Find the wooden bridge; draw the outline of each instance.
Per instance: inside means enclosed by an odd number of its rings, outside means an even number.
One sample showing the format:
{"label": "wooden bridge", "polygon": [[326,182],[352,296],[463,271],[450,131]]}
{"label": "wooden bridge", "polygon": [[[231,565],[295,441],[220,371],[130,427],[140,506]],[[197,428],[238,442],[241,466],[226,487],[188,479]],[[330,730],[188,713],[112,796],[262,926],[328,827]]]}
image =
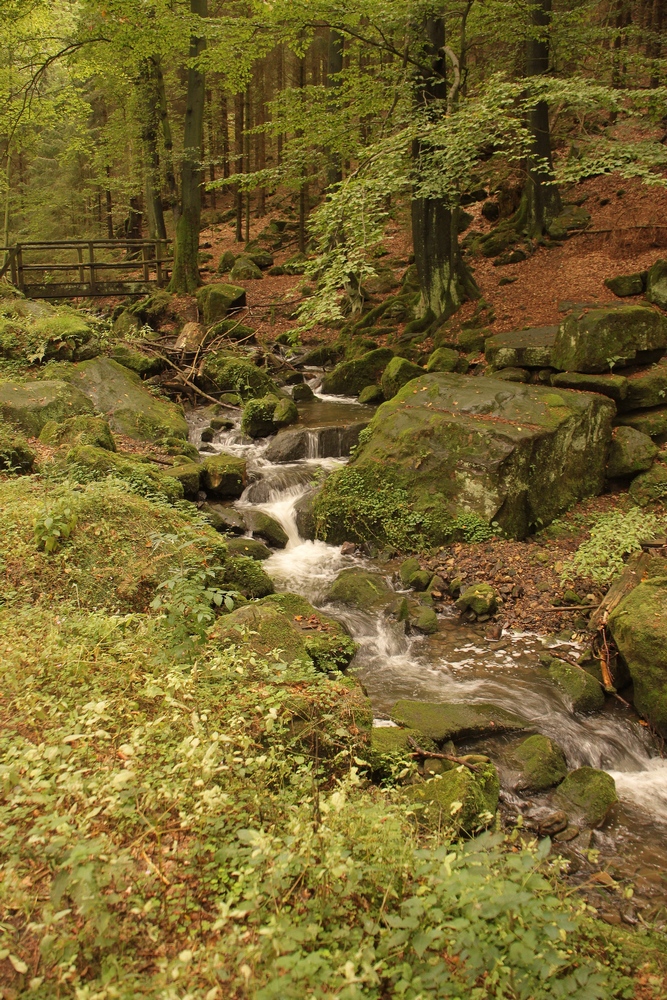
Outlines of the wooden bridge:
{"label": "wooden bridge", "polygon": [[169,242],[161,240],[70,240],[17,243],[10,247],[0,248],[5,254],[4,264],[0,270],[0,279],[7,273],[12,283],[30,298],[62,298],[141,294],[146,294],[168,283],[173,262],[173,256]]}

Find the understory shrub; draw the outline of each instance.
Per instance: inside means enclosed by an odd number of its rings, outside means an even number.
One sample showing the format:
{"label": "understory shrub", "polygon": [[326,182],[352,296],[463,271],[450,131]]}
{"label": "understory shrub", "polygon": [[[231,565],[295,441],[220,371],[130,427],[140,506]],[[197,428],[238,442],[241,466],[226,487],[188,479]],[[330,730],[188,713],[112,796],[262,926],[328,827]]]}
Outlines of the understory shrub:
{"label": "understory shrub", "polygon": [[628,511],[614,510],[598,517],[590,531],[590,538],[581,544],[571,559],[564,564],[563,579],[570,580],[577,576],[588,578],[598,584],[605,585],[610,583],[616,575],[622,571],[625,558],[633,552],[640,550],[642,541],[654,537],[657,532],[664,532],[667,525],[664,518],[659,517],[638,507],[631,507]]}

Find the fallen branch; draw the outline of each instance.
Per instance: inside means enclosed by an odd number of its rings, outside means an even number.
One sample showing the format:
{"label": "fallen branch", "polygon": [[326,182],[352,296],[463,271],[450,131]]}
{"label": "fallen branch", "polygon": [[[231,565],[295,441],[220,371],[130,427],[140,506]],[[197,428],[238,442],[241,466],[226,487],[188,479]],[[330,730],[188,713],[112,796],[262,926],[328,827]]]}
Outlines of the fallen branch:
{"label": "fallen branch", "polygon": [[407,743],[413,748],[414,752],[410,756],[431,759],[445,759],[458,765],[462,765],[473,771],[477,771],[479,765],[472,764],[463,758],[448,754],[426,751],[419,747],[415,740],[410,736]]}
{"label": "fallen branch", "polygon": [[163,361],[176,371],[184,383],[196,393],[214,404],[237,411],[242,409],[235,405],[221,402],[199,388],[185,376],[180,367],[158,352],[154,351],[154,355]]}

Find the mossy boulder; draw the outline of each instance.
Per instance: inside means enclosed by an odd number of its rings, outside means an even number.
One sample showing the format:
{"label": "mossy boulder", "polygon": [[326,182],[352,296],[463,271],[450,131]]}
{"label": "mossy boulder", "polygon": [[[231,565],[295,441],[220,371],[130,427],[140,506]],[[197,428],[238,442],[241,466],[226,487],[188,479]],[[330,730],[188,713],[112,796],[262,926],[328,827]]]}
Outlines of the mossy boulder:
{"label": "mossy boulder", "polygon": [[438,620],[437,615],[432,607],[421,607],[414,616],[410,618],[410,624],[413,629],[425,635],[430,635],[435,634],[438,630]]}
{"label": "mossy boulder", "polygon": [[492,763],[476,763],[474,771],[463,765],[408,788],[403,793],[413,805],[418,807],[417,814],[419,822],[437,830],[451,828],[471,833],[480,827],[489,825],[497,809],[500,787],[497,771]]}
{"label": "mossy boulder", "polygon": [[395,396],[401,387],[416,378],[421,377],[424,373],[424,369],[401,357],[393,357],[387,365],[381,377],[381,386],[383,395],[387,400]]}
{"label": "mossy boulder", "polygon": [[108,423],[101,418],[83,414],[75,417],[70,417],[59,423],[52,420],[47,422],[42,429],[38,439],[43,443],[54,447],[84,445],[92,445],[112,452],[116,452],[116,444]]}
{"label": "mossy boulder", "polygon": [[7,473],[30,473],[33,469],[36,456],[23,436],[15,431],[12,427],[0,420],[0,471]]}
{"label": "mossy boulder", "polygon": [[[604,485],[606,458],[615,408],[613,402],[599,395],[504,382],[491,378],[472,378],[452,373],[427,374],[403,387],[396,396],[378,409],[364,434],[353,463],[327,480],[320,505],[334,488],[346,493],[350,507],[355,507],[355,484],[366,491],[365,478],[377,478],[376,492],[381,493],[381,484],[406,491],[415,509],[433,510],[441,520],[444,514],[473,513],[487,524],[496,521],[509,537],[524,538],[533,525],[545,525],[582,498],[600,493]],[[432,518],[424,527],[434,533]],[[442,544],[442,538],[432,537],[432,544]],[[335,517],[345,516],[339,504]],[[357,503],[366,503],[365,492]]]}
{"label": "mossy boulder", "polygon": [[557,789],[556,797],[566,811],[574,813],[576,817],[591,827],[600,827],[608,817],[612,808],[618,800],[615,784],[613,777],[604,771],[585,766],[569,773]]}
{"label": "mossy boulder", "polygon": [[399,568],[399,577],[404,587],[409,587],[411,578],[422,569],[419,560],[415,557],[411,557],[402,563]]}
{"label": "mossy boulder", "polygon": [[437,745],[417,731],[393,726],[376,726],[372,728],[368,760],[371,771],[376,779],[381,780],[389,778],[398,770],[406,765],[410,761],[413,751],[412,741],[424,751],[437,752]]}
{"label": "mossy boulder", "polygon": [[667,260],[658,260],[648,271],[646,278],[646,297],[648,301],[658,305],[662,310],[667,310]]}
{"label": "mossy boulder", "polygon": [[650,437],[642,432],[631,427],[619,426],[613,430],[607,466],[607,478],[615,478],[629,476],[648,470],[651,466],[659,450]]}
{"label": "mossy boulder", "polygon": [[617,276],[613,278],[605,279],[604,285],[619,297],[625,297],[639,295],[643,293],[646,287],[646,272],[638,272],[630,274]]}
{"label": "mossy boulder", "polygon": [[233,317],[218,322],[208,331],[208,343],[212,342],[215,338],[225,337],[232,341],[248,341],[252,340],[255,332],[253,328],[243,323],[238,319]]}
{"label": "mossy boulder", "polygon": [[657,502],[665,503],[667,499],[667,465],[662,462],[656,461],[649,471],[637,475],[632,481],[629,490],[632,500],[640,506],[644,506]]}
{"label": "mossy boulder", "polygon": [[94,408],[89,398],[76,388],[61,380],[41,380],[22,384],[11,382],[0,382],[0,414],[4,420],[16,426],[30,436],[38,437],[45,424],[51,420],[61,422],[69,417],[84,414],[92,414]]}
{"label": "mossy boulder", "polygon": [[252,599],[262,598],[273,593],[275,589],[272,581],[255,559],[244,555],[229,555],[224,564],[223,578],[219,582],[229,590],[240,592],[245,598]]}
{"label": "mossy boulder", "polygon": [[137,374],[142,380],[160,374],[167,366],[161,359],[138,350],[126,344],[119,343],[113,346],[109,351],[109,355],[113,360]]}
{"label": "mossy boulder", "polygon": [[228,273],[233,268],[236,258],[235,254],[230,250],[226,250],[220,257],[217,268],[217,272],[220,274]]}
{"label": "mossy boulder", "polygon": [[263,511],[256,509],[245,509],[243,513],[243,522],[246,530],[251,532],[255,536],[262,538],[270,545],[276,548],[285,548],[289,540],[288,536],[283,527],[277,520]]}
{"label": "mossy boulder", "polygon": [[375,385],[368,385],[359,394],[358,401],[363,404],[372,405],[378,405],[383,402],[385,398],[381,386]]}
{"label": "mossy boulder", "polygon": [[547,667],[550,679],[565,695],[572,711],[587,714],[601,711],[604,706],[604,694],[598,681],[584,669],[557,658],[545,655],[543,661]]}
{"label": "mossy boulder", "polygon": [[210,326],[220,320],[224,319],[230,310],[242,308],[246,305],[246,293],[244,288],[227,283],[213,283],[205,285],[198,289],[196,297],[199,310],[206,325]]}
{"label": "mossy boulder", "polygon": [[498,595],[494,588],[489,584],[479,583],[466,588],[456,602],[456,607],[461,611],[471,611],[476,615],[492,615],[497,609]]}
{"label": "mossy boulder", "polygon": [[573,311],[563,322],[559,328],[551,354],[551,365],[559,370],[592,373],[608,371],[612,364],[623,366],[629,364],[644,352],[650,352],[667,349],[667,318],[650,308],[642,305],[630,305],[611,308],[592,309],[586,312]]}
{"label": "mossy boulder", "polygon": [[636,412],[619,414],[614,422],[618,425],[631,427],[652,438],[667,435],[667,405],[649,408]]}
{"label": "mossy boulder", "polygon": [[303,598],[295,594],[284,593],[268,596],[252,604],[246,605],[219,619],[209,639],[213,646],[240,642],[243,634],[243,645],[262,656],[276,649],[280,649],[284,660],[288,663],[298,659],[322,671],[343,670],[349,665],[356,651],[356,645],[341,624],[333,618],[315,609]]}
{"label": "mossy boulder", "polygon": [[181,407],[168,401],[156,398],[144,385],[136,374],[110,358],[101,357],[74,366],[68,376],[71,386],[82,392],[107,419],[113,431],[140,440],[155,440],[169,436],[188,439],[188,426]]}
{"label": "mossy boulder", "polygon": [[254,263],[260,270],[265,270],[274,265],[274,259],[272,255],[269,251],[262,249],[255,244],[254,246],[247,245],[244,255]]}
{"label": "mossy boulder", "polygon": [[[631,410],[656,407],[664,403],[667,396],[667,363],[660,363],[645,371],[631,374],[628,378],[628,390],[625,398],[619,405],[619,411],[624,412]],[[663,319],[667,324],[667,316]]]}
{"label": "mossy boulder", "polygon": [[451,348],[441,347],[432,352],[428,359],[426,367],[426,372],[454,372],[465,373],[468,368],[468,362],[455,350]]}
{"label": "mossy boulder", "polygon": [[403,700],[398,700],[391,710],[391,719],[400,725],[416,730],[438,743],[450,740],[456,741],[468,737],[474,738],[510,732],[518,732],[528,728],[528,723],[522,718],[501,708],[488,704],[437,703]]}
{"label": "mossy boulder", "polygon": [[149,496],[158,496],[172,503],[183,498],[184,492],[181,483],[168,474],[164,474],[147,463],[91,445],[78,445],[71,449],[66,456],[66,461],[73,479],[83,482],[99,481],[111,477],[129,483],[136,492]]}
{"label": "mossy boulder", "polygon": [[486,339],[484,346],[484,351],[487,362],[498,369],[511,367],[520,368],[543,368],[550,367],[552,362],[552,352],[558,331],[558,326],[546,326],[498,334]]}
{"label": "mossy boulder", "polygon": [[99,342],[92,323],[85,316],[68,306],[53,306],[48,303],[22,299],[3,300],[0,310],[0,357],[38,362],[45,362],[50,360],[71,361],[94,357],[100,352]]}
{"label": "mossy boulder", "polygon": [[247,483],[246,461],[241,458],[224,453],[219,453],[205,459],[202,465],[202,484],[205,491],[211,496],[217,499],[232,498],[239,498],[243,492]]}
{"label": "mossy boulder", "polygon": [[430,571],[420,569],[413,573],[409,579],[409,586],[414,590],[418,592],[425,592],[428,588],[433,575]]}
{"label": "mossy boulder", "polygon": [[222,351],[214,351],[206,357],[202,369],[202,379],[205,387],[215,392],[226,393],[234,393],[243,401],[255,398],[259,398],[276,391],[276,387],[268,373],[245,359],[239,358]]}
{"label": "mossy boulder", "polygon": [[255,539],[244,537],[235,537],[230,539],[226,543],[228,552],[230,556],[243,556],[251,558],[258,561],[263,561],[271,556],[271,550],[262,542]]}
{"label": "mossy boulder", "polygon": [[526,383],[530,382],[530,373],[527,369],[511,367],[495,370],[491,370],[487,373],[494,378],[499,380],[511,382]]}
{"label": "mossy boulder", "polygon": [[354,567],[341,571],[327,592],[327,601],[337,602],[366,610],[370,610],[387,603],[393,593],[384,576],[358,567]]}
{"label": "mossy boulder", "polygon": [[259,399],[251,399],[244,407],[241,425],[242,432],[250,437],[265,437],[275,433],[281,428],[297,421],[299,416],[296,405],[292,399],[286,398],[280,398],[272,394]]}
{"label": "mossy boulder", "polygon": [[[642,582],[624,598],[609,616],[608,626],[619,651],[629,670],[634,686],[634,701],[636,709],[657,731],[663,738],[667,736],[667,575]],[[667,476],[665,486],[667,496]]]}
{"label": "mossy boulder", "polygon": [[616,401],[621,402],[626,398],[628,391],[628,379],[624,376],[616,374],[586,374],[574,372],[560,372],[552,375],[550,379],[551,385],[557,388],[567,388],[582,391],[601,393]]}
{"label": "mossy boulder", "polygon": [[292,392],[292,398],[295,403],[311,402],[315,400],[315,395],[310,386],[304,383],[305,384],[300,384],[294,385]]}
{"label": "mossy boulder", "polygon": [[177,465],[167,470],[163,474],[176,480],[181,484],[185,498],[191,500],[196,500],[200,491],[201,479],[203,469],[201,464],[194,462],[187,462]]}
{"label": "mossy boulder", "polygon": [[566,760],[562,750],[554,741],[544,735],[536,734],[522,741],[510,753],[511,762],[520,770],[520,777],[516,785],[518,790],[533,792],[539,792],[558,785],[566,776],[568,772]]}
{"label": "mossy boulder", "polygon": [[331,373],[324,376],[322,384],[322,392],[331,395],[358,396],[361,391],[371,384],[380,384],[382,373],[394,356],[390,348],[378,348],[368,352],[358,359],[340,363]]}
{"label": "mossy boulder", "polygon": [[261,270],[257,265],[249,256],[243,255],[239,255],[236,259],[229,275],[231,281],[234,282],[256,279],[261,280],[263,276]]}

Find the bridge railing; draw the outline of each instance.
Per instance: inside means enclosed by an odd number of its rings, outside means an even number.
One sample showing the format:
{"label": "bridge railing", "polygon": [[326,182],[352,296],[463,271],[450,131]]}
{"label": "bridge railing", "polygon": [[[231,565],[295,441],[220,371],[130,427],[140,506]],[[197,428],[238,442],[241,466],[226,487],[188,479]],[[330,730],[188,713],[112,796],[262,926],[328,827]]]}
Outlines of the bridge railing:
{"label": "bridge railing", "polygon": [[153,239],[142,240],[122,239],[118,240],[71,240],[22,242],[0,249],[5,254],[4,265],[0,270],[0,278],[7,274],[14,285],[31,298],[50,298],[145,293],[167,284],[174,260],[169,241]]}

